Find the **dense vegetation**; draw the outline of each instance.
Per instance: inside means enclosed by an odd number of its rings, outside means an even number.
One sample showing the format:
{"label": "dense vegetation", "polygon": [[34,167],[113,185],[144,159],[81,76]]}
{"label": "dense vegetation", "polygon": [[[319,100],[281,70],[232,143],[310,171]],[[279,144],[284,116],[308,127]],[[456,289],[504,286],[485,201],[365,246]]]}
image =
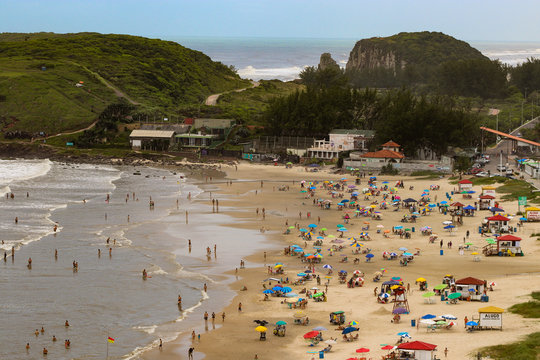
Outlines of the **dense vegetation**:
{"label": "dense vegetation", "polygon": [[375,146],[391,139],[401,144],[406,155],[412,155],[419,149],[426,147],[433,149],[437,154],[445,153],[449,145],[466,147],[476,144],[479,134],[479,118],[466,106],[458,105],[454,99],[444,96],[417,96],[408,89],[393,90],[382,93],[367,88],[362,90],[354,89],[343,85],[343,75],[336,71],[332,77],[325,72],[324,79],[332,78],[336,81],[319,81],[315,70],[307,69],[301,74],[302,80],[307,74],[308,84],[306,91],[298,91],[286,97],[279,98],[272,101],[265,115],[265,126],[272,135],[324,136],[333,128],[356,128],[376,131]]}
{"label": "dense vegetation", "polygon": [[536,291],[531,293],[532,300],[528,301],[528,302],[516,304],[510,307],[509,310],[510,312],[515,313],[521,315],[526,318],[540,318],[540,291]]}
{"label": "dense vegetation", "polygon": [[32,131],[57,132],[62,130],[79,128],[90,123],[109,105],[115,102],[119,96],[127,98],[134,104],[140,104],[140,111],[174,114],[179,105],[201,102],[210,94],[247,86],[249,82],[243,80],[230,68],[212,60],[201,52],[190,50],[174,42],[123,35],[106,35],[91,33],[65,34],[65,35],[41,33],[37,34],[0,34],[0,99],[2,106],[0,117],[5,129],[26,129]]}

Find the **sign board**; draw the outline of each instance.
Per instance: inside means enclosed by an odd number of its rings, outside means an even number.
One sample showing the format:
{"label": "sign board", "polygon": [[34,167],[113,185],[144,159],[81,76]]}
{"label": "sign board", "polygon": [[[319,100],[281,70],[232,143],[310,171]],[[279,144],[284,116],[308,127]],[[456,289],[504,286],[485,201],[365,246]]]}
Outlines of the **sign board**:
{"label": "sign board", "polygon": [[527,204],[527,197],[521,196],[523,197],[518,197],[518,205],[522,205],[526,206]]}
{"label": "sign board", "polygon": [[245,153],[243,153],[242,156],[243,159],[249,160],[253,160],[253,154]]}
{"label": "sign board", "polygon": [[479,325],[482,327],[502,327],[502,314],[500,313],[480,313],[480,320]]}
{"label": "sign board", "polygon": [[540,211],[527,211],[526,214],[527,219],[530,221],[540,221]]}
{"label": "sign board", "polygon": [[73,142],[66,142],[66,146],[73,146],[74,145]]}

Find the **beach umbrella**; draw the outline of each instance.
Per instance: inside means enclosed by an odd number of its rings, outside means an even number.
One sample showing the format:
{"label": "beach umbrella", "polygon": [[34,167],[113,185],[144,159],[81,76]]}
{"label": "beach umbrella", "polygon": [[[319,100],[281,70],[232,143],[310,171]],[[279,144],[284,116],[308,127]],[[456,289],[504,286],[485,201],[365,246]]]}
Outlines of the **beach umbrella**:
{"label": "beach umbrella", "polygon": [[275,291],[271,289],[267,289],[262,292],[265,294],[271,294],[275,292]]}
{"label": "beach umbrella", "polygon": [[528,219],[523,217],[520,217],[519,220],[522,221],[528,221]]}
{"label": "beach umbrella", "polygon": [[457,317],[453,315],[449,314],[444,314],[446,315],[442,315],[441,317],[448,320],[457,320]]}
{"label": "beach umbrella", "polygon": [[284,301],[287,303],[296,303],[299,299],[296,297],[290,297],[292,298],[288,298]]}
{"label": "beach umbrella", "polygon": [[342,224],[337,224],[336,227],[341,228],[345,226]]}
{"label": "beach umbrella", "polygon": [[427,292],[423,294],[422,297],[427,298],[434,296],[435,296],[435,293],[433,292]]}
{"label": "beach umbrella", "polygon": [[363,273],[359,270],[356,270],[352,272],[354,273],[352,274],[356,275],[360,275]]}
{"label": "beach umbrella", "polygon": [[421,319],[426,319],[424,320],[436,318],[436,315],[431,314],[427,314],[423,316],[422,315]]}
{"label": "beach umbrella", "polygon": [[446,201],[442,201],[441,200],[440,204],[444,205],[449,203]]}
{"label": "beach umbrella", "polygon": [[418,279],[417,277],[416,282],[424,282],[427,280],[425,278],[421,277],[419,278]]}
{"label": "beach umbrella", "polygon": [[314,331],[327,331],[327,328],[326,328],[322,326],[319,326],[312,329]]}
{"label": "beach umbrella", "polygon": [[413,256],[413,254],[408,252],[405,252],[401,255],[404,256]]}
{"label": "beach umbrella", "polygon": [[286,325],[288,324],[284,321],[278,321],[277,320],[276,325]]}
{"label": "beach umbrella", "polygon": [[376,226],[378,227],[376,228],[384,228],[384,225],[380,224]]}
{"label": "beach umbrella", "polygon": [[393,227],[396,229],[401,229],[404,227],[400,225]]}
{"label": "beach umbrella", "polygon": [[347,324],[350,326],[358,326],[359,324],[359,323],[355,321],[351,321]]}
{"label": "beach umbrella", "polygon": [[[293,298],[293,299],[299,295],[293,292],[290,292],[284,295],[289,298]],[[296,301],[299,299],[294,300]]]}
{"label": "beach umbrella", "polygon": [[308,230],[304,228],[299,229],[300,232],[307,232]]}
{"label": "beach umbrella", "polygon": [[448,285],[446,284],[440,284],[436,286],[433,288],[436,290],[442,290],[448,287]]}
{"label": "beach umbrella", "polygon": [[326,231],[328,229],[326,228],[321,228],[321,231]]}
{"label": "beach umbrella", "polygon": [[294,229],[296,227],[292,226],[287,227],[290,229]]}
{"label": "beach umbrella", "polygon": [[328,269],[333,269],[333,267],[331,265],[327,264],[326,263],[323,267],[323,268]]}
{"label": "beach umbrella", "polygon": [[292,291],[292,288],[288,287],[284,287],[280,290],[284,293],[288,293]]}
{"label": "beach umbrella", "polygon": [[302,318],[306,316],[305,313],[301,312],[302,311],[298,311],[292,316],[295,318]]}
{"label": "beach umbrella", "polygon": [[378,297],[384,298],[388,298],[391,296],[387,293],[384,293]]}
{"label": "beach umbrella", "polygon": [[398,276],[394,277],[392,277],[391,280],[398,281],[402,281],[402,278]]}
{"label": "beach umbrella", "polygon": [[373,258],[374,256],[374,255],[370,253],[365,256],[367,258]]}
{"label": "beach umbrella", "polygon": [[489,285],[493,287],[497,285],[495,282],[491,282]]}
{"label": "beach umbrella", "polygon": [[392,252],[388,255],[393,256],[397,256],[397,253],[393,252]]}
{"label": "beach umbrella", "polygon": [[318,226],[315,224],[309,224],[308,227],[312,228],[316,228]]}
{"label": "beach umbrella", "polygon": [[298,253],[303,252],[303,249],[301,248],[295,248],[293,251]]}
{"label": "beach umbrella", "polygon": [[277,285],[273,287],[272,290],[277,291],[281,291],[282,287],[281,285]]}
{"label": "beach umbrella", "polygon": [[357,331],[360,329],[353,327],[349,327],[345,328],[342,332],[342,334],[348,334],[355,331]]}
{"label": "beach umbrella", "polygon": [[348,231],[349,230],[344,227],[339,228],[337,231],[344,232]]}
{"label": "beach umbrella", "polygon": [[256,331],[261,332],[266,332],[267,330],[267,328],[263,326],[259,326],[255,328]]}
{"label": "beach umbrella", "polygon": [[366,353],[370,351],[369,349],[365,348],[360,348],[355,351],[358,353]]}
{"label": "beach umbrella", "polygon": [[405,247],[400,247],[399,250],[402,251],[406,251],[409,249]]}
{"label": "beach umbrella", "polygon": [[396,334],[399,336],[405,336],[410,334],[407,332],[400,332]]}
{"label": "beach umbrella", "polygon": [[383,275],[382,272],[378,271],[374,273],[374,276],[382,276]]}
{"label": "beach umbrella", "polygon": [[456,227],[453,225],[448,225],[443,228],[445,229],[451,229]]}
{"label": "beach umbrella", "polygon": [[393,290],[397,289],[401,287],[400,285],[393,285],[389,288],[392,290]]}
{"label": "beach umbrella", "polygon": [[449,299],[456,299],[460,297],[461,297],[461,293],[450,293],[448,296]]}
{"label": "beach umbrella", "polygon": [[324,343],[331,345],[337,344],[337,342],[335,340],[331,339],[327,340],[325,340]]}
{"label": "beach umbrella", "polygon": [[470,246],[474,244],[470,242],[466,242],[468,243],[466,243],[464,244]]}
{"label": "beach umbrella", "polygon": [[380,348],[383,350],[390,350],[394,349],[394,346],[390,345],[387,345]]}
{"label": "beach umbrella", "polygon": [[478,326],[478,323],[474,321],[470,321],[465,324],[468,326]]}
{"label": "beach umbrella", "polygon": [[296,275],[302,277],[306,276],[306,273],[299,273]]}
{"label": "beach umbrella", "polygon": [[447,323],[447,322],[443,320],[440,320],[435,322],[437,323],[435,324],[440,325],[446,325]]}
{"label": "beach umbrella", "polygon": [[319,335],[319,331],[311,331],[303,335],[304,339],[311,339],[317,337]]}
{"label": "beach umbrella", "polygon": [[390,230],[384,230],[384,233],[390,233]]}
{"label": "beach umbrella", "polygon": [[471,255],[479,255],[479,253],[477,252],[472,252]]}
{"label": "beach umbrella", "polygon": [[275,268],[279,268],[283,266],[282,264],[278,264],[273,267]]}
{"label": "beach umbrella", "polygon": [[452,221],[445,221],[441,224],[446,225],[451,225],[452,223]]}

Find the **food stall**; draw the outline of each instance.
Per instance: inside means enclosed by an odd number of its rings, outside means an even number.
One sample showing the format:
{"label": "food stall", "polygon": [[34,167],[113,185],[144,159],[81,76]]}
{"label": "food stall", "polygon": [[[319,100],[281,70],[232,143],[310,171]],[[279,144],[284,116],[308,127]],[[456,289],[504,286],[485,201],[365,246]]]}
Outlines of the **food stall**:
{"label": "food stall", "polygon": [[527,218],[527,221],[540,221],[540,208],[536,207],[529,207],[525,208],[525,218]]}
{"label": "food stall", "polygon": [[488,306],[478,310],[479,314],[479,328],[484,329],[498,329],[502,330],[502,314],[504,311],[504,309],[493,306]]}
{"label": "food stall", "polygon": [[399,358],[421,360],[435,360],[434,353],[436,351],[437,345],[427,343],[420,341],[413,341],[398,345],[397,349],[399,353]]}
{"label": "food stall", "polygon": [[473,300],[482,301],[482,297],[485,289],[485,282],[479,279],[471,277],[467,277],[460,279],[456,280],[455,285],[457,293],[461,293],[461,297],[464,299],[468,299]]}

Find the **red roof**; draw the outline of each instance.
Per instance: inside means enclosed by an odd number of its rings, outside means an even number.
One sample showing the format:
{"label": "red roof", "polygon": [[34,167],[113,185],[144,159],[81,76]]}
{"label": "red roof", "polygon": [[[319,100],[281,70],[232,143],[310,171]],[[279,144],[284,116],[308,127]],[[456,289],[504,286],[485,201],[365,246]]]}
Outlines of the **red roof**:
{"label": "red roof", "polygon": [[467,277],[462,279],[456,280],[456,284],[465,285],[484,285],[484,281],[476,278],[471,277]]}
{"label": "red roof", "polygon": [[471,184],[473,183],[469,180],[468,179],[464,179],[464,180],[459,181],[458,184]]}
{"label": "red roof", "polygon": [[491,195],[483,195],[478,198],[482,199],[495,199],[495,197]]}
{"label": "red roof", "polygon": [[389,150],[378,150],[380,151],[372,152],[368,152],[362,155],[361,156],[361,157],[366,158],[394,158],[401,159],[405,157],[404,155],[398,152],[393,151]]}
{"label": "red roof", "polygon": [[184,120],[184,124],[189,125],[193,125],[194,123],[194,119],[192,118],[185,118]]}
{"label": "red roof", "polygon": [[427,343],[419,341],[414,341],[412,342],[404,343],[399,345],[397,349],[412,350],[419,350],[432,351],[436,349],[437,345]]}
{"label": "red roof", "polygon": [[510,221],[510,219],[498,214],[499,215],[497,215],[487,218],[488,221]]}
{"label": "red roof", "polygon": [[389,141],[384,144],[382,144],[382,147],[400,147],[400,145],[391,140]]}
{"label": "red roof", "polygon": [[452,203],[451,206],[458,207],[464,207],[465,205],[459,202],[454,202],[456,203]]}
{"label": "red roof", "polygon": [[505,235],[497,238],[497,241],[516,241],[523,240],[519,237],[518,237],[511,235]]}

